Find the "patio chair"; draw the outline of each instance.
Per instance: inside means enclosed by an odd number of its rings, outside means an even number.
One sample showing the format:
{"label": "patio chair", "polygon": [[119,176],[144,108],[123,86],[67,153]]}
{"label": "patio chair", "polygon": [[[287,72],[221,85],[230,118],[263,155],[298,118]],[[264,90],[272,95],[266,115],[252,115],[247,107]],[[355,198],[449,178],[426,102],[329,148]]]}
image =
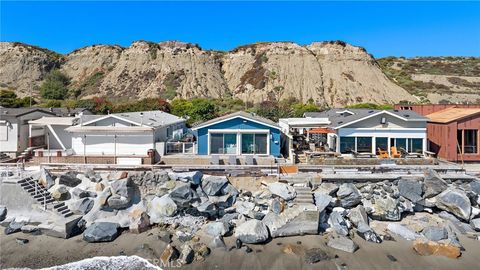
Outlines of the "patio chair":
{"label": "patio chair", "polygon": [[365,152],[361,153],[358,152],[354,150],[351,150],[351,151],[355,158],[369,158],[376,157],[375,154]]}
{"label": "patio chair", "polygon": [[233,155],[230,155],[228,159],[229,166],[230,165],[237,165],[237,157]]}
{"label": "patio chair", "polygon": [[409,153],[403,148],[399,148],[400,152],[402,156],[402,158],[422,158],[423,156],[423,154],[414,152],[415,153]]}
{"label": "patio chair", "polygon": [[401,154],[398,152],[396,147],[394,146],[392,147],[391,148],[391,157],[394,158],[401,158]]}
{"label": "patio chair", "polygon": [[379,156],[380,158],[384,159],[388,159],[389,157],[389,155],[387,151],[383,150],[380,148],[378,148]]}
{"label": "patio chair", "polygon": [[253,156],[249,155],[245,156],[245,161],[246,165],[254,165],[254,161]]}
{"label": "patio chair", "polygon": [[217,155],[212,155],[210,158],[210,164],[213,165],[218,165],[220,164],[219,160],[219,156]]}

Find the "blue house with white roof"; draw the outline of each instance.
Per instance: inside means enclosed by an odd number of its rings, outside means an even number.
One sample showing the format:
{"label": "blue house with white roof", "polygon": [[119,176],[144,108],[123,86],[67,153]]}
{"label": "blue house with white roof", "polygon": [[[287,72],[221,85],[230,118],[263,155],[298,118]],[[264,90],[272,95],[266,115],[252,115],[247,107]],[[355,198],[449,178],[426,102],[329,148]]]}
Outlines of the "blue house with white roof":
{"label": "blue house with white roof", "polygon": [[246,155],[269,156],[280,157],[280,127],[274,122],[262,117],[253,114],[240,111],[207,121],[192,128],[196,134],[198,147],[197,152],[198,155],[235,155],[237,156]]}

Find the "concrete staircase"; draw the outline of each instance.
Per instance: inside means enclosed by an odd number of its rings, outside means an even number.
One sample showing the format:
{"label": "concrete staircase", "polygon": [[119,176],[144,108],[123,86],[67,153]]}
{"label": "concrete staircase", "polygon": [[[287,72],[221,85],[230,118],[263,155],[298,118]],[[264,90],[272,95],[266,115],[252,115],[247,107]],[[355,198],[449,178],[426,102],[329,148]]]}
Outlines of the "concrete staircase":
{"label": "concrete staircase", "polygon": [[72,216],[73,214],[68,207],[64,202],[57,203],[52,197],[50,193],[47,189],[40,185],[39,185],[37,181],[31,177],[27,177],[17,182],[34,200],[45,208],[51,210],[56,213],[65,218]]}

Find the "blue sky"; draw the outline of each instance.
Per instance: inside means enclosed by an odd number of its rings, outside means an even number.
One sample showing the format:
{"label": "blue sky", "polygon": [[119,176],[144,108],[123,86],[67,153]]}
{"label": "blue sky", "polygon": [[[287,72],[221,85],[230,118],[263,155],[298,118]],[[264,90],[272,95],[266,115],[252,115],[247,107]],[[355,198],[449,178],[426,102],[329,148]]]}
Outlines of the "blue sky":
{"label": "blue sky", "polygon": [[206,49],[230,50],[240,45],[262,41],[292,41],[302,44],[308,44],[314,41],[341,40],[364,47],[376,57],[393,56],[480,56],[480,2],[261,2],[116,2],[112,1],[102,2],[89,1],[79,2],[14,2],[1,0],[0,5],[1,14],[0,23],[0,41],[19,41],[47,48],[63,53],[67,53],[77,48],[94,44],[116,44],[128,47],[134,40],[145,40],[157,42],[168,40],[178,40],[195,43]]}

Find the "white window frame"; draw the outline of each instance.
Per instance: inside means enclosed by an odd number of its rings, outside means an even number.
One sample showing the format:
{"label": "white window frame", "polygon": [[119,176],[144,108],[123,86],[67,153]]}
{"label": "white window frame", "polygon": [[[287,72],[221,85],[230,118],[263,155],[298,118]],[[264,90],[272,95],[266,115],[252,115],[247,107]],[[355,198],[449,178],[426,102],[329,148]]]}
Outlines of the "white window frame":
{"label": "white window frame", "polygon": [[[266,129],[209,129],[208,132],[207,137],[208,151],[208,155],[236,155],[236,156],[240,155],[245,156],[249,155],[254,156],[254,155],[259,156],[269,156],[271,152],[270,149],[270,143],[271,137],[270,130]],[[226,134],[224,133],[233,134],[237,134],[237,148],[235,154],[223,154],[211,153],[211,146],[210,141],[212,133],[219,133]],[[241,154],[241,145],[242,141],[241,136],[243,134],[267,134],[267,154],[256,154],[258,153],[250,154]]]}

